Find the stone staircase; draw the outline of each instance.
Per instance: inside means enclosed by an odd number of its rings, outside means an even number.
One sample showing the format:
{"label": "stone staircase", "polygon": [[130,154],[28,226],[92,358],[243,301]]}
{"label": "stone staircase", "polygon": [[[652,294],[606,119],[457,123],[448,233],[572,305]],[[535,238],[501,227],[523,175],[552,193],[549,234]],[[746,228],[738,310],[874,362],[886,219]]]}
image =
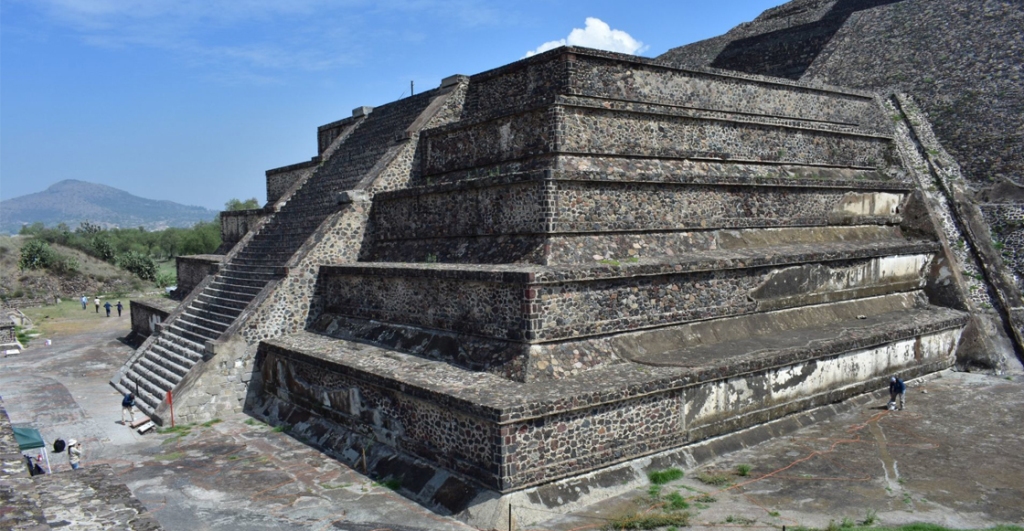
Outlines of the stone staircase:
{"label": "stone staircase", "polygon": [[198,363],[209,358],[206,344],[238,329],[246,311],[267,287],[284,276],[286,268],[321,226],[338,208],[338,193],[360,187],[360,181],[382,158],[395,143],[407,140],[405,132],[436,95],[436,91],[429,91],[376,109],[358,122],[354,130],[339,141],[319,167],[291,196],[253,236],[229,254],[212,280],[201,285],[137,352],[111,384],[122,393],[136,392],[140,410],[160,420],[159,410],[168,392],[175,389]]}

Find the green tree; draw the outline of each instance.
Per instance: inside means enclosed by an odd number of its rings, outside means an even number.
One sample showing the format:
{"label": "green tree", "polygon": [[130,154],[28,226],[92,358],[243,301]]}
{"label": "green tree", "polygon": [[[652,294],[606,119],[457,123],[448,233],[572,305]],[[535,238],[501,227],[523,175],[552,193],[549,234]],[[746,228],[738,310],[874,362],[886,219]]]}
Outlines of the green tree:
{"label": "green tree", "polygon": [[262,208],[261,206],[255,197],[243,201],[233,197],[225,203],[225,210],[230,211],[249,210]]}

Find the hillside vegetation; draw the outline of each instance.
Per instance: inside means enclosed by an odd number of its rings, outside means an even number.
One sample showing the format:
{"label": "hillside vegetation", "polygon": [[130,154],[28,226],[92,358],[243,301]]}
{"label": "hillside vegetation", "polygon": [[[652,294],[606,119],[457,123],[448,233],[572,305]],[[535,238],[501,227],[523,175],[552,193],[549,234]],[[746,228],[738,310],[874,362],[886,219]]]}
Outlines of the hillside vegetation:
{"label": "hillside vegetation", "polygon": [[[213,253],[221,244],[219,218],[211,222],[200,222],[187,229],[173,228],[157,231],[148,231],[142,228],[108,229],[86,221],[73,230],[65,222],[49,228],[40,222],[24,226],[18,236],[0,236],[0,299],[5,305],[21,307],[53,303],[58,298],[76,298],[101,294],[122,295],[173,285],[176,281],[173,261],[176,256]],[[233,198],[226,203],[227,211],[259,208],[257,200],[253,198],[243,201]]]}
{"label": "hillside vegetation", "polygon": [[47,269],[21,269],[19,265],[22,248],[32,237],[0,235],[0,299],[6,305],[25,307],[54,303],[56,298],[77,298],[85,295],[90,297],[100,294],[122,295],[156,289],[155,283],[143,281],[131,273],[77,250],[58,245],[51,246],[54,251],[62,255],[75,259],[79,264],[77,272],[70,274],[58,274]]}

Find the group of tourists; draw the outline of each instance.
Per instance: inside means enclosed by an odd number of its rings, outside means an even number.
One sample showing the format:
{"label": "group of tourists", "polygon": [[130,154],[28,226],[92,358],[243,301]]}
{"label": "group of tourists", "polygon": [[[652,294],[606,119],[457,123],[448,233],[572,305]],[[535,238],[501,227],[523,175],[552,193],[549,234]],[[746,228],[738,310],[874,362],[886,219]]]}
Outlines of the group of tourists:
{"label": "group of tourists", "polygon": [[[121,317],[124,306],[121,301],[117,301],[116,305],[112,305],[108,300],[103,306],[106,312],[106,317],[110,317],[112,308],[116,308],[118,317]],[[83,310],[86,310],[88,305],[88,296],[83,295],[80,300]],[[99,296],[94,297],[94,303],[97,314],[101,306],[101,300]]]}

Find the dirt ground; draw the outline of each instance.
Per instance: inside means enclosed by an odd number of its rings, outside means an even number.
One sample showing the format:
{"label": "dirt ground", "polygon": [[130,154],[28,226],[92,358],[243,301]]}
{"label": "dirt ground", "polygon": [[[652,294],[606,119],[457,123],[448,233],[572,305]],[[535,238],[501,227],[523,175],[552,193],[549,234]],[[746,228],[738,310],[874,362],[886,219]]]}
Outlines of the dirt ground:
{"label": "dirt ground", "polygon": [[[638,509],[652,514],[667,513],[666,501],[675,491],[687,502],[691,528],[773,528],[871,523],[881,526],[923,521],[958,528],[983,528],[1001,524],[1024,525],[1024,375],[1019,371],[1004,377],[948,372],[910,385],[906,411],[886,412],[881,393],[866,406],[817,420],[794,434],[753,445],[699,468],[684,468],[684,477],[661,486],[655,502],[646,489],[541,521],[517,522],[515,529],[561,531],[603,528],[613,518]],[[108,463],[166,530],[331,529],[361,531],[466,530],[470,527],[431,512],[287,435],[241,414],[212,423],[169,432],[140,435],[120,424],[120,397],[107,383],[132,350],[119,340],[129,333],[129,316],[106,318],[91,307],[86,311],[53,313],[40,336],[22,354],[0,359],[0,391],[13,423],[31,423],[49,440],[72,437],[85,441],[85,464]],[[55,473],[69,469],[65,459],[53,458]]]}

